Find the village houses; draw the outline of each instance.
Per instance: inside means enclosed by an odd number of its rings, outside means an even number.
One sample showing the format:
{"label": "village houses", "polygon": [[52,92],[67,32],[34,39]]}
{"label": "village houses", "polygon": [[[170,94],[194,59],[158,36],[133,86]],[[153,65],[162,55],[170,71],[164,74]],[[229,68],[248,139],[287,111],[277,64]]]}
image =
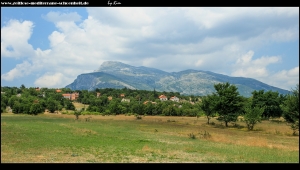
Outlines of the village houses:
{"label": "village houses", "polygon": [[175,96],[174,96],[170,98],[170,100],[175,102],[179,102],[179,98]]}
{"label": "village houses", "polygon": [[76,93],[72,93],[62,94],[63,97],[70,100],[75,100],[79,97],[79,93],[77,91]]}
{"label": "village houses", "polygon": [[164,101],[168,100],[166,96],[164,95],[160,95],[159,98],[161,101]]}
{"label": "village houses", "polygon": [[130,99],[123,98],[121,101],[122,102],[130,102]]}

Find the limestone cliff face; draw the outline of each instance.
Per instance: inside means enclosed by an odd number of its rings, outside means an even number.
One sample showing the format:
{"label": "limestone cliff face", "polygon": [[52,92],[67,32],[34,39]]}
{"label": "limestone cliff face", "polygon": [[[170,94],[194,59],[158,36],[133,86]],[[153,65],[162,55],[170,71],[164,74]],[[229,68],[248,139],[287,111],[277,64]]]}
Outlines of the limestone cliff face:
{"label": "limestone cliff face", "polygon": [[179,92],[183,95],[199,95],[203,96],[215,92],[214,88],[214,84],[228,82],[237,86],[240,94],[246,97],[250,97],[253,90],[277,91],[281,94],[287,94],[289,91],[275,87],[266,84],[251,78],[237,77],[232,77],[207,71],[189,70],[178,72],[174,72],[170,73],[157,69],[145,67],[135,67],[120,62],[110,61],[106,61],[94,72],[79,75],[71,84],[65,87],[74,90],[93,90],[97,88],[124,88],[144,90],[154,90],[158,91]]}

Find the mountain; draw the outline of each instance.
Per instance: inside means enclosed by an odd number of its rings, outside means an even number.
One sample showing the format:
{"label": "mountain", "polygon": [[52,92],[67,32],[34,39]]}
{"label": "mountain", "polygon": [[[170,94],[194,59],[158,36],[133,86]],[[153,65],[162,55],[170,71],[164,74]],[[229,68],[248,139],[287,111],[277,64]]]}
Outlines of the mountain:
{"label": "mountain", "polygon": [[65,87],[74,90],[94,90],[97,88],[124,88],[144,90],[154,90],[164,92],[162,91],[171,92],[180,92],[181,95],[195,95],[203,96],[215,92],[214,84],[228,82],[235,85],[237,87],[240,94],[249,98],[254,90],[277,91],[281,94],[286,94],[290,91],[268,85],[252,78],[236,77],[232,77],[207,71],[195,70],[186,70],[178,72],[166,72],[158,69],[145,67],[143,66],[137,67],[114,61],[108,61],[103,63],[96,72],[81,74],[73,82]]}

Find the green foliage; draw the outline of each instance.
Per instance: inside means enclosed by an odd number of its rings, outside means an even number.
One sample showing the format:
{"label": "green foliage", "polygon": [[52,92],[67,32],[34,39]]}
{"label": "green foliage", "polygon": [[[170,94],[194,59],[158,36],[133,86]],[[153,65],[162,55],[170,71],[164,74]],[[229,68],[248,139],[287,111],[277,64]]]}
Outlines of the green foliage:
{"label": "green foliage", "polygon": [[82,109],[80,110],[76,110],[75,109],[74,114],[76,118],[76,120],[78,120],[80,115],[81,115],[83,110]]}
{"label": "green foliage", "polygon": [[296,134],[297,131],[299,131],[299,84],[297,84],[295,89],[292,89],[292,93],[288,95],[286,99],[281,106],[281,107],[283,111],[283,116],[285,120],[289,123],[293,131],[293,134]]}
{"label": "green foliage", "polygon": [[281,100],[282,98],[279,94],[278,92],[274,92],[270,91],[264,92],[264,90],[256,91],[256,90],[252,92],[252,107],[256,107],[254,106],[261,107],[265,107],[264,112],[262,115],[263,118],[268,119],[271,117],[280,117],[282,114],[282,110],[280,107],[280,106],[283,101]]}
{"label": "green foliage", "polygon": [[[177,116],[185,116],[198,117],[202,115],[206,115],[208,125],[211,118],[218,115],[218,120],[223,121],[227,124],[229,122],[234,122],[239,112],[237,108],[245,102],[245,98],[240,99],[236,93],[236,89],[229,85],[223,84],[225,85],[214,85],[219,89],[218,92],[207,96],[197,96],[193,95],[189,96],[184,96],[177,92],[162,92],[142,90],[120,89],[114,89],[110,88],[104,89],[96,89],[95,91],[81,90],[76,90],[79,94],[78,101],[84,104],[88,104],[85,114],[92,114],[113,115],[124,114],[128,113],[142,115],[154,115]],[[5,93],[1,94],[1,111],[5,112],[6,106],[10,106],[14,113],[19,113],[36,114],[46,109],[53,113],[59,110],[75,110],[74,104],[69,100],[62,97],[61,93],[57,93],[54,89],[43,88],[38,91],[33,88],[26,88],[25,86],[21,88],[13,87],[1,87]],[[163,94],[169,97],[176,96],[180,98],[181,102],[165,101],[160,101],[158,97]],[[122,97],[119,94],[124,94],[126,99],[130,99],[130,102],[121,102]],[[62,93],[69,93],[74,92],[70,89],[66,88],[62,88]],[[278,96],[279,100],[284,101],[286,97],[282,96]],[[96,92],[102,93],[98,99]],[[37,99],[39,104],[40,105],[33,105]],[[113,100],[108,100],[108,96],[112,96]],[[19,93],[21,93],[21,97],[15,96]],[[191,105],[190,100],[195,103]],[[145,101],[150,101],[146,104],[144,104]],[[282,104],[282,109],[286,106]],[[269,110],[270,113],[275,110]],[[272,106],[270,109],[274,109]]]}
{"label": "green foliage", "polygon": [[7,112],[6,111],[6,107],[8,102],[8,98],[3,94],[1,94],[1,113]]}
{"label": "green foliage", "polygon": [[68,110],[75,110],[75,106],[74,105],[70,100],[66,99],[65,102],[65,106],[67,107],[64,107]]}
{"label": "green foliage", "polygon": [[13,105],[14,106],[10,108],[12,108],[12,112],[16,114],[24,112],[23,111],[22,107],[19,101],[15,101]]}
{"label": "green foliage", "polygon": [[52,113],[56,112],[54,111],[57,110],[58,106],[58,104],[54,99],[50,98],[49,100],[48,98],[47,105],[47,109]]}
{"label": "green foliage", "polygon": [[215,105],[216,99],[213,97],[217,97],[214,95],[208,95],[202,99],[202,103],[200,105],[201,110],[203,110],[205,115],[206,115],[208,122],[207,120],[207,124],[209,124],[209,120],[213,117],[215,116],[215,110],[214,110],[216,103]]}
{"label": "green foliage", "polygon": [[214,98],[215,100],[214,109],[219,115],[218,120],[220,121],[224,121],[227,128],[229,122],[236,122],[238,117],[242,111],[243,105],[243,100],[242,96],[240,96],[237,88],[235,85],[231,85],[227,82],[228,83],[223,83],[215,84],[214,86],[217,93],[213,93]]}
{"label": "green foliage", "polygon": [[261,122],[263,111],[264,113],[264,109],[263,107],[261,108],[256,106],[253,108],[249,106],[248,106],[244,108],[245,114],[243,116],[243,120],[247,125],[248,130],[253,130],[255,124],[259,122]]}
{"label": "green foliage", "polygon": [[6,105],[2,100],[1,102],[1,113],[5,113],[6,111]]}
{"label": "green foliage", "polygon": [[38,103],[35,103],[31,105],[30,110],[30,114],[37,115],[39,113],[45,112],[44,111],[44,110],[42,106]]}

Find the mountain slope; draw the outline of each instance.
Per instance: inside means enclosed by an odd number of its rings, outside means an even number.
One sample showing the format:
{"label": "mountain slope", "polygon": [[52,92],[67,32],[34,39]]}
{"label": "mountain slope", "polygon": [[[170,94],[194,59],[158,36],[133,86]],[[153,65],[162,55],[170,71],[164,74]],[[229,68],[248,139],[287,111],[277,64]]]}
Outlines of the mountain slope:
{"label": "mountain slope", "polygon": [[183,95],[206,95],[215,92],[214,84],[228,82],[237,86],[240,94],[246,97],[250,97],[253,90],[277,91],[281,94],[286,94],[290,91],[271,86],[251,78],[237,77],[232,77],[207,71],[191,70],[186,70],[178,72],[174,72],[170,73],[157,69],[145,67],[144,66],[138,67],[131,66],[120,62],[108,61],[102,64],[96,72],[83,74],[79,75],[75,81],[65,87],[74,90],[93,90],[97,88],[122,88],[126,87],[130,89],[151,90],[155,89],[158,91],[179,92]]}

